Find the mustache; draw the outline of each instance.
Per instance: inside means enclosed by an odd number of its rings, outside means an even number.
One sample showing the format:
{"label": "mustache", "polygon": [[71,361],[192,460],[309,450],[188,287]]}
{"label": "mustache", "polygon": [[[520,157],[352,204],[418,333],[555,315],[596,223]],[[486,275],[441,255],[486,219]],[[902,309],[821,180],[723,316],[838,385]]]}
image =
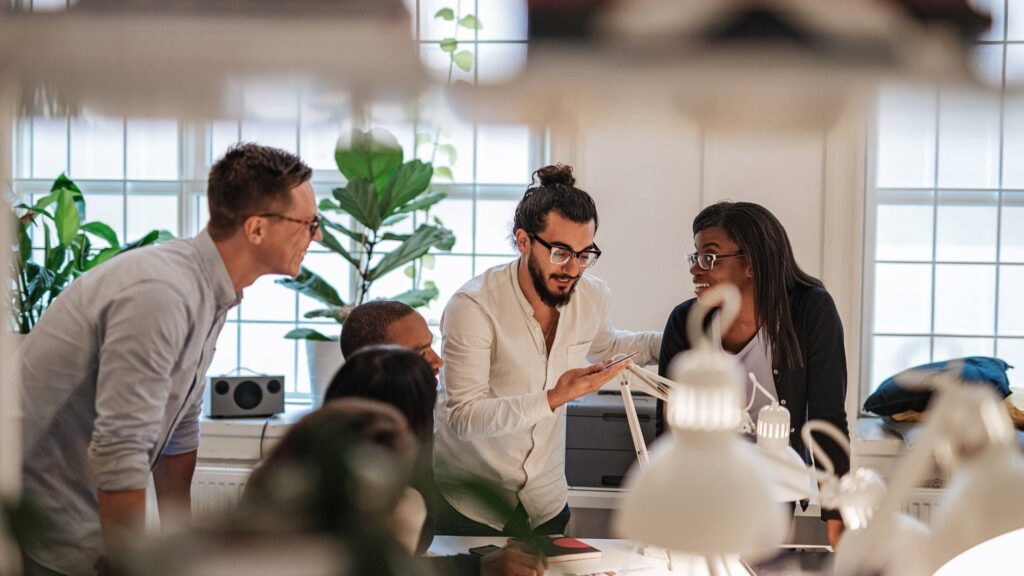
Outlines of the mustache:
{"label": "mustache", "polygon": [[579,274],[578,276],[564,275],[553,274],[548,276],[549,278],[559,280],[576,280],[580,278]]}

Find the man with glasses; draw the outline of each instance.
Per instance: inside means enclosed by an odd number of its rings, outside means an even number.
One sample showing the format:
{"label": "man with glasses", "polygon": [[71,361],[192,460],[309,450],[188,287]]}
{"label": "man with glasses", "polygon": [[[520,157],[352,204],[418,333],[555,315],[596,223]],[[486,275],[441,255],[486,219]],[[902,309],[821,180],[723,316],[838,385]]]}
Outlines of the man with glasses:
{"label": "man with glasses", "polygon": [[[570,515],[564,467],[565,439],[565,403],[595,391],[621,373],[631,362],[608,366],[611,356],[638,352],[635,361],[642,366],[658,359],[661,332],[628,333],[614,330],[607,319],[612,300],[607,285],[583,272],[597,263],[601,253],[594,240],[599,221],[591,196],[575,187],[571,167],[559,165],[537,170],[538,185],[528,189],[516,209],[513,234],[520,258],[488,270],[462,287],[447,304],[442,321],[442,391],[436,416],[435,467],[443,498],[439,505],[438,533],[465,535],[520,535],[529,527],[541,534],[564,533]],[[475,477],[497,487],[501,505],[485,504],[476,496],[459,489],[460,483],[446,480]]]}
{"label": "man with glasses", "polygon": [[93,574],[103,570],[103,557],[115,552],[119,539],[140,533],[145,515],[146,487],[151,471],[161,517],[166,521],[190,511],[190,485],[196,462],[205,374],[229,310],[240,302],[242,290],[264,274],[297,275],[310,242],[321,238],[309,167],[292,153],[253,144],[234,146],[211,169],[208,183],[209,225],[193,239],[172,241],[120,255],[76,280],[48,309],[22,345],[23,479],[26,496],[39,508],[49,525],[24,545],[24,574]]}

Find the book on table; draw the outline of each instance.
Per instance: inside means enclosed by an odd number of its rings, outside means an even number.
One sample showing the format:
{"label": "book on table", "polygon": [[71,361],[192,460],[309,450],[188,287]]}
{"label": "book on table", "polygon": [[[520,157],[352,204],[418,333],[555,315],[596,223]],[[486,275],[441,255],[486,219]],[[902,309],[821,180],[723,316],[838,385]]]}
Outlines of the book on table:
{"label": "book on table", "polygon": [[602,551],[578,539],[559,535],[550,536],[537,536],[528,541],[521,538],[509,538],[508,542],[516,547],[530,549],[535,553],[543,556],[550,562],[561,562],[583,560],[598,559],[602,557]]}

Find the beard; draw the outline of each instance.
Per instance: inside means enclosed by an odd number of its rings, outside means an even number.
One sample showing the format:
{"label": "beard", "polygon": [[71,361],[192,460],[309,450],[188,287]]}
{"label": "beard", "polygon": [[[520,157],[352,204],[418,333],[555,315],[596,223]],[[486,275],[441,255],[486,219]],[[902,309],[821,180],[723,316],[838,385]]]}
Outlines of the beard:
{"label": "beard", "polygon": [[[578,278],[572,283],[567,291],[563,293],[555,293],[548,289],[544,275],[533,255],[531,254],[527,261],[528,269],[533,285],[536,291],[544,304],[553,307],[562,307],[569,303],[578,282]],[[567,278],[570,276],[564,275],[556,275],[563,278]]]}

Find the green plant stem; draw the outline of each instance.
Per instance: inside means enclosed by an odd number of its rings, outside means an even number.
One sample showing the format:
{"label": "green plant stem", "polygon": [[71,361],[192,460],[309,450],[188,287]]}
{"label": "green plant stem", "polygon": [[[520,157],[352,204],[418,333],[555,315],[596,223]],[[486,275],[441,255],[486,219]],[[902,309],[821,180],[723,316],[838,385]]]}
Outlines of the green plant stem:
{"label": "green plant stem", "polygon": [[[433,165],[435,163],[437,150],[441,132],[440,121],[436,127],[430,163]],[[459,30],[459,23],[461,19],[461,0],[457,0],[454,22],[454,31],[453,38],[457,38]],[[449,54],[450,59],[447,77],[447,85],[451,86],[452,82],[454,65],[454,58]]]}

